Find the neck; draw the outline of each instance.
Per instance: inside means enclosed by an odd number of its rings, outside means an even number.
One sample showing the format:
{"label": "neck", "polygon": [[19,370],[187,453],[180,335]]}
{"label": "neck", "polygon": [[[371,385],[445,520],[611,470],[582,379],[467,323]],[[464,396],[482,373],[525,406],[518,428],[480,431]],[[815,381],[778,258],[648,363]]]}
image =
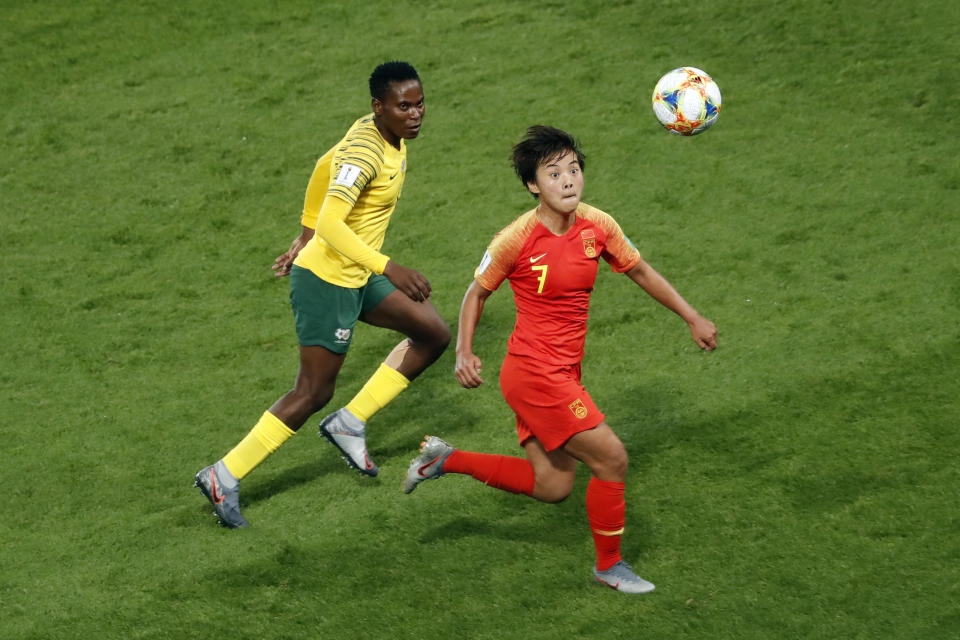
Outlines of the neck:
{"label": "neck", "polygon": [[537,208],[537,218],[550,232],[558,236],[563,235],[572,227],[576,219],[576,210],[566,213],[557,212],[541,203]]}
{"label": "neck", "polygon": [[391,133],[386,127],[382,125],[379,118],[375,115],[374,120],[375,125],[380,134],[387,143],[399,150],[400,148],[400,137]]}

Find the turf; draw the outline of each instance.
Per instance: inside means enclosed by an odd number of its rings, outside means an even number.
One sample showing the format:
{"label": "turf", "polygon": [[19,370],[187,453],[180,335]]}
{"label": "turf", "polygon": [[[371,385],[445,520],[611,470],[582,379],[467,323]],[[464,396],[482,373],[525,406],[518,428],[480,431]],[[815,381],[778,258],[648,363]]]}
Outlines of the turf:
{"label": "turf", "polygon": [[[958,4],[947,0],[876,2],[542,3],[428,1],[420,3],[239,2],[230,3],[4,2],[0,40],[0,253],[5,284],[0,289],[0,487],[0,638],[241,638],[457,636],[467,638],[947,638],[960,633],[957,492],[960,265]],[[628,597],[600,587],[590,577],[592,550],[583,504],[584,472],[568,502],[546,506],[452,476],[402,496],[399,481],[423,433],[436,433],[466,449],[518,454],[509,411],[498,394],[496,376],[514,314],[507,289],[491,297],[476,339],[488,384],[468,393],[454,383],[452,350],[370,424],[370,448],[382,474],[375,481],[350,473],[309,425],[243,482],[242,504],[252,529],[223,531],[191,483],[194,472],[225,453],[292,382],[298,362],[285,281],[274,280],[268,267],[296,234],[302,197],[313,163],[369,105],[364,81],[374,65],[393,58],[411,60],[422,74],[429,107],[422,136],[409,145],[409,174],[385,250],[432,279],[436,307],[453,326],[462,294],[491,235],[532,203],[508,168],[509,147],[530,123],[552,124],[576,133],[587,152],[587,201],[615,215],[645,257],[720,329],[720,350],[700,354],[682,323],[622,277],[602,272],[594,298],[584,381],[631,453],[625,557],[659,588],[647,597]],[[717,126],[693,140],[672,137],[655,124],[648,97],[659,75],[682,64],[706,69],[723,89],[724,108]],[[346,403],[397,339],[385,331],[360,328],[331,407]]]}

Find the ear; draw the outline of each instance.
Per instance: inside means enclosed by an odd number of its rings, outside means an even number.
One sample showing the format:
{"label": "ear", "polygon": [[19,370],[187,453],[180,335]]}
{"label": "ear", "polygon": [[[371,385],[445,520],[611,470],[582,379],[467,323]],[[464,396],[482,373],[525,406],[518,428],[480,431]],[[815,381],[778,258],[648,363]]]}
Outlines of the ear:
{"label": "ear", "polygon": [[383,111],[383,105],[382,101],[377,98],[373,98],[371,102],[372,110],[374,114],[378,116],[382,115]]}
{"label": "ear", "polygon": [[540,193],[539,187],[537,185],[536,181],[531,182],[526,183],[528,189],[531,193],[535,195],[539,195]]}

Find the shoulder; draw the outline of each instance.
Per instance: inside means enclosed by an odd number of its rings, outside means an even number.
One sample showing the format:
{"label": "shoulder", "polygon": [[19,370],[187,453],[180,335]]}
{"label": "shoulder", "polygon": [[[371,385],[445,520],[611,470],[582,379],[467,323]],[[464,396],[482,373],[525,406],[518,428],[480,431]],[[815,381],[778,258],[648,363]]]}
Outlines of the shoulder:
{"label": "shoulder", "polygon": [[508,247],[515,249],[518,252],[536,225],[537,223],[536,208],[523,214],[514,220],[496,234],[490,244],[490,251],[506,249]]}
{"label": "shoulder", "polygon": [[605,231],[611,231],[615,229],[619,229],[619,226],[614,218],[605,212],[591,205],[582,202],[578,207],[577,212],[578,217],[579,217],[587,222],[599,227]]}
{"label": "shoulder", "polygon": [[640,253],[612,216],[590,205],[581,204],[582,209],[578,208],[578,214],[589,224],[598,230],[597,234],[602,244],[602,255],[616,272],[624,272],[636,265],[641,259]]}
{"label": "shoulder", "polygon": [[492,291],[498,288],[500,284],[513,270],[520,254],[537,222],[534,209],[520,216],[496,234],[489,245],[481,263],[474,274],[477,281],[485,288]]}
{"label": "shoulder", "polygon": [[357,120],[348,130],[338,147],[338,153],[342,155],[356,155],[375,158],[378,162],[383,163],[386,143],[376,127],[372,113]]}

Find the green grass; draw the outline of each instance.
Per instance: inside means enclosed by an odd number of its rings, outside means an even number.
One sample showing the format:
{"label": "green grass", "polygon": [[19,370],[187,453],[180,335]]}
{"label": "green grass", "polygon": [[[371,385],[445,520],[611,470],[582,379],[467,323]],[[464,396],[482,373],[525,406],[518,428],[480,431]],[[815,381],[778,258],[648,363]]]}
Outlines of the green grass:
{"label": "green grass", "polygon": [[[464,3],[437,0],[420,3],[137,3],[2,2],[0,38],[0,265],[0,443],[0,638],[412,637],[523,638],[947,638],[960,632],[957,491],[960,264],[958,5],[954,2],[754,2]],[[373,65],[390,58],[410,59],[422,74],[429,107],[422,136],[409,146],[409,175],[385,250],[430,277],[438,310],[454,326],[460,299],[491,235],[532,203],[507,166],[508,150],[530,123],[553,124],[576,133],[587,152],[587,201],[615,215],[648,260],[720,329],[720,350],[700,354],[681,323],[623,278],[602,272],[593,302],[584,381],[631,453],[625,556],[659,587],[650,597],[629,598],[598,587],[589,577],[592,550],[583,503],[585,472],[568,502],[547,506],[452,476],[403,497],[398,482],[423,433],[436,433],[467,449],[518,454],[510,412],[498,394],[496,375],[514,313],[508,289],[491,297],[476,339],[488,384],[468,393],[454,383],[452,350],[371,423],[370,448],[382,471],[375,481],[353,475],[308,426],[244,481],[242,500],[252,529],[222,531],[191,482],[193,472],[224,454],[292,383],[298,360],[285,282],[273,280],[269,266],[296,233],[303,192],[314,162],[368,106],[364,83]],[[718,126],[695,139],[676,139],[655,125],[648,97],[660,74],[683,64],[713,73],[725,95]],[[395,342],[396,335],[361,327],[331,407],[348,400]]]}

